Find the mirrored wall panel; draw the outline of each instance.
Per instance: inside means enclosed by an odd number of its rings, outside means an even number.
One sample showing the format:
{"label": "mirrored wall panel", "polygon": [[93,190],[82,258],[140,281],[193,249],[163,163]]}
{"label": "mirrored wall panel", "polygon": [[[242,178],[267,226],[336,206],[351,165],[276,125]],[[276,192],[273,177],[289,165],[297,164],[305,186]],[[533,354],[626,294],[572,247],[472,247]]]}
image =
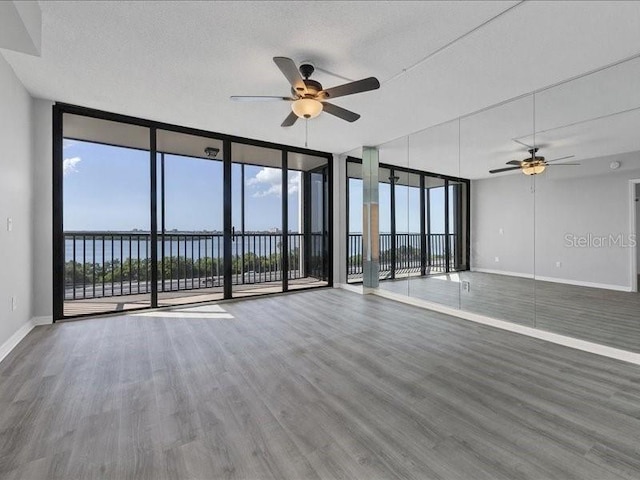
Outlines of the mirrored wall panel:
{"label": "mirrored wall panel", "polygon": [[535,144],[548,165],[544,172],[535,176],[535,296],[536,324],[538,328],[640,353],[640,295],[638,291],[638,247],[636,237],[639,210],[640,154],[640,60],[635,59],[537,93],[535,97],[535,136],[521,139],[524,143]]}
{"label": "mirrored wall panel", "polygon": [[535,271],[534,218],[534,177],[523,173],[520,165],[530,157],[530,147],[522,138],[533,133],[533,96],[530,95],[501,105],[460,120],[460,175],[471,180],[471,221],[470,238],[471,242],[470,269],[461,275],[460,292],[460,308],[475,313],[528,326],[535,326],[535,284],[533,279]]}
{"label": "mirrored wall panel", "polygon": [[[636,236],[640,225],[640,59],[636,58],[415,133],[379,147],[381,160],[380,175],[381,207],[388,209],[389,221],[380,223],[381,238],[387,234],[393,238],[380,249],[386,256],[379,289],[459,310],[634,352],[640,352],[640,253]],[[356,183],[356,165],[349,167]]]}

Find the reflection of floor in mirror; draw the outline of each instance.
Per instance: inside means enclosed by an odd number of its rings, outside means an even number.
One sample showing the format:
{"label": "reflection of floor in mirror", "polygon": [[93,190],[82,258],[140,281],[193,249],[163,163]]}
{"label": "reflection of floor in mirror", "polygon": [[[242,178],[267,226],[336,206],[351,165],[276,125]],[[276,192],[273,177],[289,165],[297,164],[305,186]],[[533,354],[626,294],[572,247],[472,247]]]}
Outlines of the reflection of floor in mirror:
{"label": "reflection of floor in mirror", "polygon": [[[460,272],[452,274],[380,282],[380,288],[397,293],[495,318],[542,329],[630,351],[640,352],[640,295],[635,293],[563,284],[517,277],[475,272]],[[462,282],[469,282],[469,290],[465,291]]]}

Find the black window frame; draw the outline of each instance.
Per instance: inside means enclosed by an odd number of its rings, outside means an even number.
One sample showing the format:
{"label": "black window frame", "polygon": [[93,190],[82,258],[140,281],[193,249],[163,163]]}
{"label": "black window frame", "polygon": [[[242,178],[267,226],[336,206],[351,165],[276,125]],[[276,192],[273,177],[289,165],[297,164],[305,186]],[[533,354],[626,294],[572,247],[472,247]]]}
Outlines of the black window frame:
{"label": "black window frame", "polygon": [[[236,143],[278,150],[282,152],[283,188],[282,205],[283,242],[286,242],[288,232],[284,229],[288,221],[286,187],[289,153],[297,153],[326,159],[327,206],[327,255],[326,264],[327,285],[322,287],[309,287],[292,290],[287,288],[287,275],[282,275],[283,292],[291,291],[295,292],[318,288],[332,288],[334,283],[333,260],[334,247],[333,242],[334,214],[333,209],[333,188],[334,157],[332,153],[243,137],[150,120],[61,102],[56,102],[52,107],[53,150],[52,154],[53,170],[52,174],[53,192],[52,240],[53,254],[53,322],[98,316],[102,314],[90,313],[64,316],[65,288],[65,242],[63,218],[64,207],[63,192],[63,167],[64,115],[69,114],[148,128],[150,136],[149,150],[151,183],[150,188],[151,242],[150,255],[152,264],[151,269],[151,301],[149,306],[126,310],[130,312],[158,308],[157,267],[158,260],[157,237],[158,206],[157,149],[156,144],[157,132],[162,130],[213,139],[223,142],[224,176],[224,211],[223,215],[224,233],[224,299],[233,298],[230,279],[231,275],[231,256],[225,255],[231,253],[231,184],[230,180],[232,159],[231,152],[231,144]],[[115,313],[110,311],[103,314],[109,315]],[[208,302],[193,302],[194,305]]]}

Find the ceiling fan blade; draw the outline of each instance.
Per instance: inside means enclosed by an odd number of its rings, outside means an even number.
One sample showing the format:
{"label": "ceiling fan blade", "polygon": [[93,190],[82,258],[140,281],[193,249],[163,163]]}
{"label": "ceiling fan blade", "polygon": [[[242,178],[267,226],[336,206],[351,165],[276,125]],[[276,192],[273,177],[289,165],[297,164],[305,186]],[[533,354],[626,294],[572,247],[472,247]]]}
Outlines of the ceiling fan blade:
{"label": "ceiling fan blade", "polygon": [[253,102],[251,101],[259,102],[282,101],[291,101],[295,99],[289,97],[275,96],[231,96],[230,99],[234,101],[243,102]]}
{"label": "ceiling fan blade", "polygon": [[511,139],[515,142],[527,148],[527,149],[531,149],[535,147],[532,146],[527,144],[516,139]]}
{"label": "ceiling fan blade", "polygon": [[505,163],[508,165],[519,165],[517,166],[521,165],[521,161],[515,160],[513,160]]}
{"label": "ceiling fan blade", "polygon": [[374,77],[370,77],[338,86],[330,88],[321,92],[325,98],[331,98],[331,99],[339,97],[373,90],[380,88],[380,82]]}
{"label": "ceiling fan blade", "polygon": [[577,166],[582,165],[579,163],[563,163],[565,164],[560,164],[546,165],[549,166],[555,166],[553,167],[560,166]]}
{"label": "ceiling fan blade", "polygon": [[303,94],[307,92],[306,86],[300,73],[296,65],[291,58],[284,57],[274,57],[273,60],[282,72],[296,92]]}
{"label": "ceiling fan blade", "polygon": [[576,155],[571,155],[567,156],[553,159],[551,160],[547,160],[546,163],[554,162],[566,159],[572,158]]}
{"label": "ceiling fan blade", "polygon": [[519,167],[510,167],[498,169],[490,170],[489,173],[492,174],[504,172],[509,171],[518,170],[522,168],[518,166]]}
{"label": "ceiling fan blade", "polygon": [[330,114],[349,122],[354,122],[360,118],[360,115],[351,111],[347,110],[343,108],[327,102],[323,102],[323,111]]}
{"label": "ceiling fan blade", "polygon": [[289,127],[291,126],[297,121],[298,117],[293,111],[285,118],[286,119],[282,122],[281,127]]}

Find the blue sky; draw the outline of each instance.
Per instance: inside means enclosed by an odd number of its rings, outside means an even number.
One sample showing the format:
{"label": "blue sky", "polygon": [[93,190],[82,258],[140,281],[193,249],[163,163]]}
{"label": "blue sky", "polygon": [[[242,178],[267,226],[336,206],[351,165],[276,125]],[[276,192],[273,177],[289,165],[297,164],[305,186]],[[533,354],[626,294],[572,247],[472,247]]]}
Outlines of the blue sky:
{"label": "blue sky", "polygon": [[[150,177],[148,152],[133,149],[66,140],[64,146],[64,230],[148,230],[150,226]],[[222,230],[223,200],[222,162],[168,155],[165,155],[165,218],[167,230],[177,229],[183,231]],[[247,231],[281,228],[281,170],[246,165],[245,170],[245,227]],[[299,172],[289,171],[289,230],[298,230]],[[234,197],[233,222],[236,230],[240,230],[240,166],[234,164],[232,185]]]}
{"label": "blue sky", "polygon": [[[65,139],[64,149],[64,230],[100,230],[130,231],[134,229],[149,230],[150,190],[149,156],[148,152],[128,148],[108,146]],[[165,155],[165,213],[166,229],[183,231],[222,230],[223,200],[222,162],[171,155]],[[281,227],[281,170],[245,165],[245,227],[247,231],[263,231]],[[419,205],[419,189],[396,185],[396,227],[398,232],[420,232]],[[362,232],[362,195],[361,182],[350,179],[349,232]],[[431,189],[431,233],[444,233],[444,188]],[[290,171],[288,185],[289,205],[289,230],[298,230],[299,172]],[[233,224],[238,232],[241,224],[240,216],[241,182],[240,165],[234,164],[232,170]],[[380,232],[390,232],[390,185],[383,182],[380,186]]]}

